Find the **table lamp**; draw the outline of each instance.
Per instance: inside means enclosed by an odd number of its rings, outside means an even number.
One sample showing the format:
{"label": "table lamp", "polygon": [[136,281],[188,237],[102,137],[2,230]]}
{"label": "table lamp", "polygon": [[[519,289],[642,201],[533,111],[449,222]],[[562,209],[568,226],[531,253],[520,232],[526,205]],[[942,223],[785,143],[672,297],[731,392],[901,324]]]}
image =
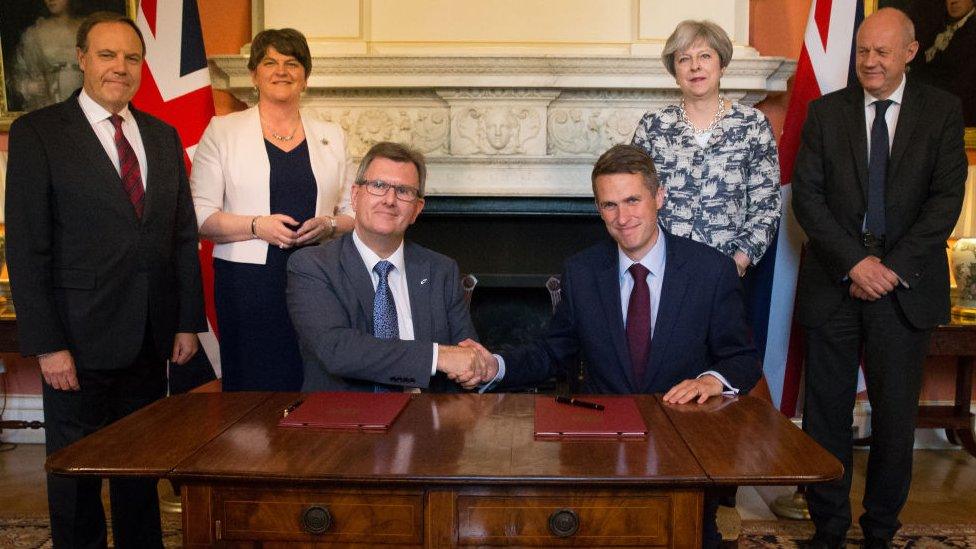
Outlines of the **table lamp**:
{"label": "table lamp", "polygon": [[963,206],[959,219],[951,237],[957,239],[951,253],[951,265],[954,278],[956,283],[957,293],[953,301],[952,313],[957,315],[969,317],[976,317],[976,166],[969,166],[969,175],[965,184],[966,188]]}

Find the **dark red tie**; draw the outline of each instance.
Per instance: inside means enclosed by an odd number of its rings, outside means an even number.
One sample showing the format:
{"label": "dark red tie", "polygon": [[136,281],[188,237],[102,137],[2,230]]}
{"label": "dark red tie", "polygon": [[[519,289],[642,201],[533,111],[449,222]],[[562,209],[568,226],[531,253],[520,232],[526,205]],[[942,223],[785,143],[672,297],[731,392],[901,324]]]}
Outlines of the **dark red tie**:
{"label": "dark red tie", "polygon": [[634,286],[630,295],[626,323],[626,332],[632,367],[635,379],[639,384],[642,380],[650,351],[651,333],[651,309],[649,288],[647,282],[648,269],[639,263],[635,263],[628,269],[634,281]]}
{"label": "dark red tie", "polygon": [[138,218],[142,218],[145,192],[143,188],[139,163],[134,150],[122,131],[123,118],[117,114],[112,114],[110,119],[115,129],[114,141],[119,155],[120,172],[123,188],[132,204]]}

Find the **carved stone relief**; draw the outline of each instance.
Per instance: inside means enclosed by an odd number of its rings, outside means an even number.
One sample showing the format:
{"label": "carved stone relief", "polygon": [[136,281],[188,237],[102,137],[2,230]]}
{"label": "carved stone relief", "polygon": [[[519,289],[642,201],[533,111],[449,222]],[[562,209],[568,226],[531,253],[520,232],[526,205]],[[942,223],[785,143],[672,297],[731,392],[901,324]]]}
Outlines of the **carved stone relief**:
{"label": "carved stone relief", "polygon": [[[451,148],[454,155],[523,155],[533,153],[539,149],[538,139],[543,123],[543,116],[538,112],[527,108],[513,107],[464,107],[456,110],[453,114]],[[544,140],[542,146],[544,151]]]}
{"label": "carved stone relief", "polygon": [[351,156],[362,157],[373,144],[383,141],[394,141],[409,144],[427,155],[443,155],[448,153],[449,116],[446,108],[398,108],[392,107],[340,108],[312,107],[322,119],[338,123],[346,133],[347,141],[347,151]]}
{"label": "carved stone relief", "polygon": [[641,109],[560,108],[559,108],[555,107],[550,110],[548,124],[549,141],[548,154],[556,156],[567,155],[582,155],[591,156],[598,155],[613,145],[620,143],[629,143],[637,123],[645,111]]}

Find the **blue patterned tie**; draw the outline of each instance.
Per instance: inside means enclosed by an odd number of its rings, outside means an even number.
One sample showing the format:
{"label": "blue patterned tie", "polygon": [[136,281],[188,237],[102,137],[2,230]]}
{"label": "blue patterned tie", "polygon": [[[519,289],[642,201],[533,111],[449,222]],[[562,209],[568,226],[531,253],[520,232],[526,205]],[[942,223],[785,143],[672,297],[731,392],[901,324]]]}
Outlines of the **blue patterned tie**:
{"label": "blue patterned tie", "polygon": [[885,117],[886,110],[894,102],[890,100],[878,100],[873,103],[875,107],[875,117],[872,125],[868,173],[868,200],[865,227],[868,232],[879,238],[884,237],[886,227],[884,200],[886,179],[889,156],[889,135]]}
{"label": "blue patterned tie", "polygon": [[[373,335],[378,338],[385,339],[399,339],[398,319],[393,295],[388,283],[388,275],[394,266],[389,261],[381,260],[374,266],[373,271],[380,275],[374,298],[373,318],[374,324]],[[401,388],[377,383],[374,387],[374,393],[399,391]]]}
{"label": "blue patterned tie", "polygon": [[388,283],[388,275],[394,266],[389,261],[381,260],[374,266],[373,271],[379,275],[379,281],[376,289],[373,312],[374,328],[374,336],[384,339],[399,339],[399,334],[397,313],[392,293]]}

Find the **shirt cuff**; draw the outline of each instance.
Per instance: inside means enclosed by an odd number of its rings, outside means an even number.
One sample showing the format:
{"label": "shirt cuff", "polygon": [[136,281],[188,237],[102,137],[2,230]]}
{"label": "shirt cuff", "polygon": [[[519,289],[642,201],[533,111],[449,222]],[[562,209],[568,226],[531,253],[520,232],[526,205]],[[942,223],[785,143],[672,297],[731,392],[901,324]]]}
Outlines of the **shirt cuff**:
{"label": "shirt cuff", "polygon": [[439,351],[437,343],[433,343],[432,365],[431,370],[431,378],[435,375],[437,371],[437,366]]}
{"label": "shirt cuff", "polygon": [[505,362],[502,356],[496,354],[491,355],[495,358],[498,364],[498,370],[494,378],[490,381],[484,384],[478,388],[478,393],[484,393],[494,388],[504,377],[506,370]]}
{"label": "shirt cuff", "polygon": [[718,379],[723,385],[726,389],[721,393],[726,396],[735,396],[739,394],[739,390],[731,385],[724,376],[717,372],[712,370],[706,371],[700,374],[696,379],[700,378],[706,375],[711,375]]}

